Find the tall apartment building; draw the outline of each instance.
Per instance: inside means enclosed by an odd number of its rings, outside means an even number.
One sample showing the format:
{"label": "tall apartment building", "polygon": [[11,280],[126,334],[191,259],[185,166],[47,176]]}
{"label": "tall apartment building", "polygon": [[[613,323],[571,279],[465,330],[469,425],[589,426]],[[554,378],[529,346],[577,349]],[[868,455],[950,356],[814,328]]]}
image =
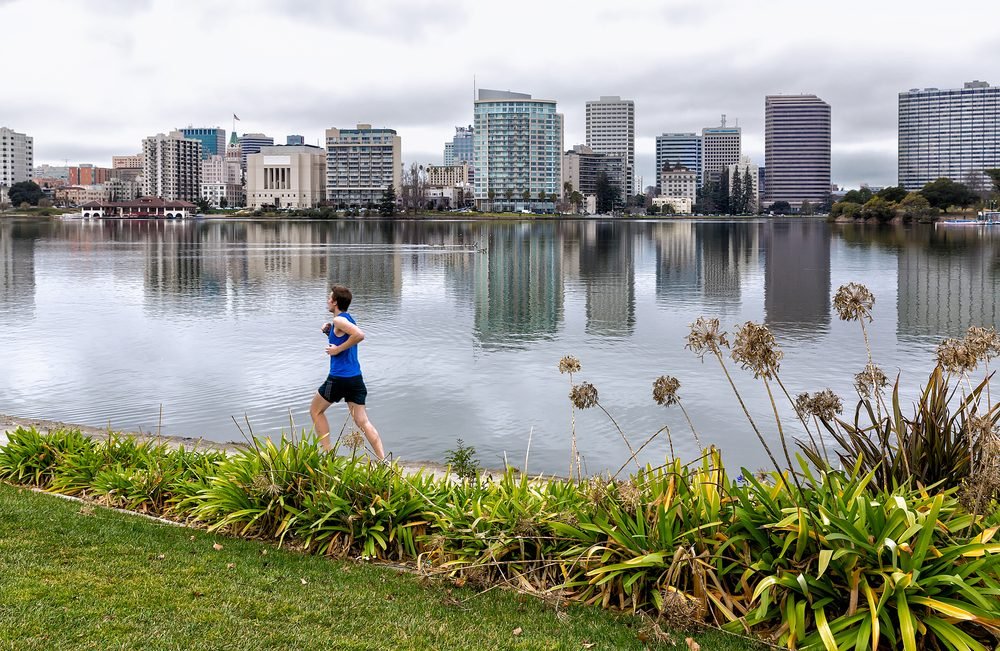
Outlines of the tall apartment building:
{"label": "tall apartment building", "polygon": [[596,196],[598,176],[602,173],[606,174],[611,182],[617,185],[621,190],[620,199],[624,200],[627,195],[626,190],[622,184],[627,166],[624,155],[612,155],[597,153],[591,147],[584,145],[576,145],[573,149],[564,153],[562,167],[562,183],[570,183],[574,191],[578,191],[585,196]]}
{"label": "tall apartment building", "polygon": [[702,156],[701,179],[703,183],[718,181],[721,177],[722,172],[730,165],[738,164],[741,154],[741,127],[725,127],[725,117],[720,127],[702,129]]}
{"label": "tall apartment building", "polygon": [[958,182],[968,183],[975,174],[978,182],[990,187],[989,181],[983,174],[984,169],[1000,168],[1000,87],[991,87],[988,82],[976,81],[964,83],[963,88],[941,90],[936,88],[914,89],[898,94],[898,183],[907,190],[914,191],[942,176]]}
{"label": "tall apartment building", "polygon": [[207,158],[214,155],[224,155],[226,144],[226,130],[218,127],[210,128],[196,128],[190,127],[179,130],[186,138],[199,140],[202,144],[202,157]]}
{"label": "tall apartment building", "polygon": [[[563,133],[563,117],[556,112],[556,101],[533,99],[530,94],[484,89],[480,89],[474,104],[474,156],[475,178],[474,193],[477,206],[495,209],[512,210],[536,207],[542,202],[537,198],[540,193],[561,195],[561,168]],[[531,197],[526,203],[521,196],[527,190]]]}
{"label": "tall apartment building", "polygon": [[830,194],[831,176],[831,106],[813,94],[800,95],[769,95],[765,97],[765,166],[767,174],[764,204],[768,206],[777,201],[786,201],[797,210],[806,200],[815,206],[825,202]]}
{"label": "tall apartment building", "polygon": [[20,182],[29,181],[33,176],[34,165],[33,146],[33,138],[22,133],[18,133],[6,127],[0,127],[0,187],[8,188],[14,184]]}
{"label": "tall apartment building", "polygon": [[469,183],[473,183],[475,179],[473,125],[466,127],[456,127],[454,136],[451,141],[445,143],[444,158],[444,166],[467,164],[469,173]]}
{"label": "tall apartment building", "polygon": [[247,157],[252,154],[257,153],[264,147],[274,145],[274,139],[261,133],[245,133],[240,136],[238,141],[240,149],[241,161],[241,167],[244,172],[247,168]]}
{"label": "tall apartment building", "polygon": [[288,145],[282,146],[263,147],[261,151],[248,157],[247,184],[247,206],[253,208],[259,208],[265,204],[279,208],[310,208],[318,206],[325,198],[327,177],[327,152],[322,148],[309,145]]}
{"label": "tall apartment building", "polygon": [[353,129],[330,128],[326,130],[326,199],[335,204],[361,207],[378,203],[387,187],[392,184],[398,197],[402,189],[401,139],[393,129],[373,129],[370,124],[359,124]]}
{"label": "tall apartment building", "polygon": [[201,140],[184,138],[182,132],[174,131],[166,135],[160,134],[143,139],[143,182],[142,191],[144,195],[158,197],[168,201],[177,200],[195,202],[200,196],[201,168]]}
{"label": "tall apartment building", "polygon": [[656,148],[657,190],[662,193],[660,172],[668,165],[672,167],[680,165],[696,173],[696,185],[700,188],[704,182],[702,178],[702,136],[695,133],[665,133],[656,137]]}
{"label": "tall apartment building", "polygon": [[638,191],[635,185],[635,108],[633,100],[622,100],[620,96],[601,96],[599,100],[586,101],[586,145],[592,148],[595,153],[623,157],[625,161],[625,168],[621,186],[623,197],[631,195]]}

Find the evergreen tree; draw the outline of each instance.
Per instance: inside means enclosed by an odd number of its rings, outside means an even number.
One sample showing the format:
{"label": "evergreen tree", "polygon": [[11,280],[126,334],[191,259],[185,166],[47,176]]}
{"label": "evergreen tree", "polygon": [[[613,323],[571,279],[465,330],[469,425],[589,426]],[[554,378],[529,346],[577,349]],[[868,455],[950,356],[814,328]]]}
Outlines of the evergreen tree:
{"label": "evergreen tree", "polygon": [[724,170],[720,175],[718,186],[717,198],[716,202],[719,213],[724,214],[731,214],[731,206],[728,174]]}
{"label": "evergreen tree", "polygon": [[601,214],[610,213],[620,198],[620,188],[612,182],[610,178],[606,173],[602,171],[597,175],[596,185],[597,212]]}
{"label": "evergreen tree", "polygon": [[383,191],[379,206],[379,214],[384,217],[390,217],[395,215],[396,209],[396,196],[394,188],[391,184]]}
{"label": "evergreen tree", "polygon": [[754,191],[753,178],[748,166],[744,173],[743,188],[743,203],[745,212],[750,213],[754,213],[758,212],[758,207]]}
{"label": "evergreen tree", "polygon": [[[737,166],[732,173],[732,183],[730,193],[730,206],[732,214],[744,214],[746,211],[744,205],[744,195],[742,187],[742,179],[740,173]],[[724,173],[728,179],[729,174],[728,170]]]}

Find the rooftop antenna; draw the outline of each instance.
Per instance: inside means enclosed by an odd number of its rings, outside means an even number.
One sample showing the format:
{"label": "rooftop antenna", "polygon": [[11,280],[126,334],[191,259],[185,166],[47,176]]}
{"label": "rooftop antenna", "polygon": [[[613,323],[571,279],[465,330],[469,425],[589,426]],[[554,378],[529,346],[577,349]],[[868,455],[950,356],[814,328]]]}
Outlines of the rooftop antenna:
{"label": "rooftop antenna", "polygon": [[721,117],[721,127],[723,127],[723,129],[726,125],[726,114],[722,114]]}

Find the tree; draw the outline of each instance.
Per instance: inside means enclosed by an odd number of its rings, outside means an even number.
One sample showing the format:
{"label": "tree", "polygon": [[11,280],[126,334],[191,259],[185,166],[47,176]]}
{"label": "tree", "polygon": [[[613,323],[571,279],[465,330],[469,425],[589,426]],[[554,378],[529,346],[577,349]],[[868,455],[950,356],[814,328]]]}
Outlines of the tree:
{"label": "tree", "polygon": [[728,173],[724,171],[720,175],[717,187],[717,191],[716,202],[718,211],[722,214],[731,214],[731,198],[730,194]]}
{"label": "tree", "polygon": [[877,196],[889,202],[898,203],[906,197],[908,193],[902,186],[889,186],[879,191],[876,195]]}
{"label": "tree", "polygon": [[874,195],[869,201],[865,203],[860,212],[862,218],[867,219],[874,219],[882,223],[888,222],[895,216],[895,212],[891,203],[882,198]]}
{"label": "tree", "polygon": [[803,215],[810,216],[815,213],[815,209],[813,205],[808,201],[804,200],[800,206],[799,212]]}
{"label": "tree", "polygon": [[791,211],[791,207],[788,201],[777,201],[771,204],[770,211],[774,213],[783,215],[787,214]]}
{"label": "tree", "polygon": [[40,187],[33,181],[22,181],[12,185],[8,191],[10,202],[14,205],[20,205],[26,203],[30,206],[37,206],[39,201],[44,197],[44,193]]}
{"label": "tree", "polygon": [[1000,193],[1000,169],[988,169],[983,172],[990,178],[992,182],[994,187],[994,191]]}
{"label": "tree", "polygon": [[[730,206],[732,214],[743,214],[747,211],[744,205],[744,196],[742,186],[742,178],[737,168],[734,172],[730,193]],[[729,174],[728,170],[723,172],[728,179]]]}
{"label": "tree", "polygon": [[49,208],[53,206],[52,200],[48,198],[44,198],[39,201],[38,206],[42,208]]}
{"label": "tree", "polygon": [[577,214],[580,210],[580,205],[583,201],[584,197],[579,191],[574,190],[570,195],[569,200]]}
{"label": "tree", "polygon": [[423,166],[416,163],[411,163],[409,170],[403,175],[402,194],[402,201],[404,210],[413,214],[423,210],[427,202],[427,177],[426,172]]}
{"label": "tree", "polygon": [[846,193],[842,201],[863,205],[869,201],[875,194],[867,187],[863,187],[858,190],[852,190]]}
{"label": "tree", "polygon": [[227,198],[225,196],[221,196],[219,202],[220,208],[227,208],[228,204]]}
{"label": "tree", "polygon": [[514,189],[508,188],[504,190],[504,195],[508,205],[505,206],[506,211],[511,209],[511,204],[514,194]]}
{"label": "tree", "polygon": [[521,193],[521,198],[525,204],[525,208],[527,208],[529,203],[531,199],[531,195],[530,190],[524,189]]}
{"label": "tree", "polygon": [[563,196],[568,197],[572,194],[573,190],[573,184],[569,181],[565,181],[563,184]]}
{"label": "tree", "polygon": [[965,207],[973,203],[975,197],[964,184],[958,183],[946,177],[941,177],[934,181],[927,183],[919,192],[927,199],[931,206],[944,210],[951,206]]}
{"label": "tree", "polygon": [[393,185],[389,184],[383,192],[378,206],[379,214],[384,217],[393,217],[396,213],[396,193]]}
{"label": "tree", "polygon": [[904,222],[919,221],[931,218],[936,215],[937,209],[932,207],[926,198],[918,192],[911,192],[904,197],[899,203],[899,209]]}
{"label": "tree", "polygon": [[597,212],[600,214],[610,213],[620,198],[620,188],[612,182],[610,178],[606,172],[600,171],[597,176],[596,182]]}
{"label": "tree", "polygon": [[830,211],[830,216],[835,218],[841,216],[855,219],[859,217],[862,207],[860,204],[851,202],[842,201],[833,204]]}
{"label": "tree", "polygon": [[199,213],[207,213],[211,211],[212,207],[208,200],[203,197],[199,197],[195,202]]}
{"label": "tree", "polygon": [[743,187],[743,195],[741,199],[745,212],[750,213],[757,213],[757,198],[754,189],[754,180],[749,167],[744,170]]}
{"label": "tree", "polygon": [[659,214],[660,210],[659,206],[655,204],[651,204],[650,206],[646,208],[646,214],[651,216]]}
{"label": "tree", "polygon": [[489,210],[492,212],[494,209],[494,202],[496,195],[496,191],[492,188],[488,190],[487,195],[489,203]]}
{"label": "tree", "polygon": [[710,214],[717,211],[716,196],[717,192],[715,184],[710,181],[706,181],[696,194],[695,212],[701,214]]}

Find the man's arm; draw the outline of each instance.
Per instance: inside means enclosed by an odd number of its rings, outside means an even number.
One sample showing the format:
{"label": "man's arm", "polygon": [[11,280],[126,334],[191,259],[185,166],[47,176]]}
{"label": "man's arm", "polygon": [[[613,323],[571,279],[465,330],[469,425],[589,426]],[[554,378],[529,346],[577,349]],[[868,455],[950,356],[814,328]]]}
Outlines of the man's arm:
{"label": "man's arm", "polygon": [[337,355],[364,340],[365,336],[363,332],[357,325],[352,323],[345,318],[339,316],[334,318],[332,327],[341,331],[348,335],[348,339],[338,346],[328,345],[326,351],[328,355],[333,356]]}

